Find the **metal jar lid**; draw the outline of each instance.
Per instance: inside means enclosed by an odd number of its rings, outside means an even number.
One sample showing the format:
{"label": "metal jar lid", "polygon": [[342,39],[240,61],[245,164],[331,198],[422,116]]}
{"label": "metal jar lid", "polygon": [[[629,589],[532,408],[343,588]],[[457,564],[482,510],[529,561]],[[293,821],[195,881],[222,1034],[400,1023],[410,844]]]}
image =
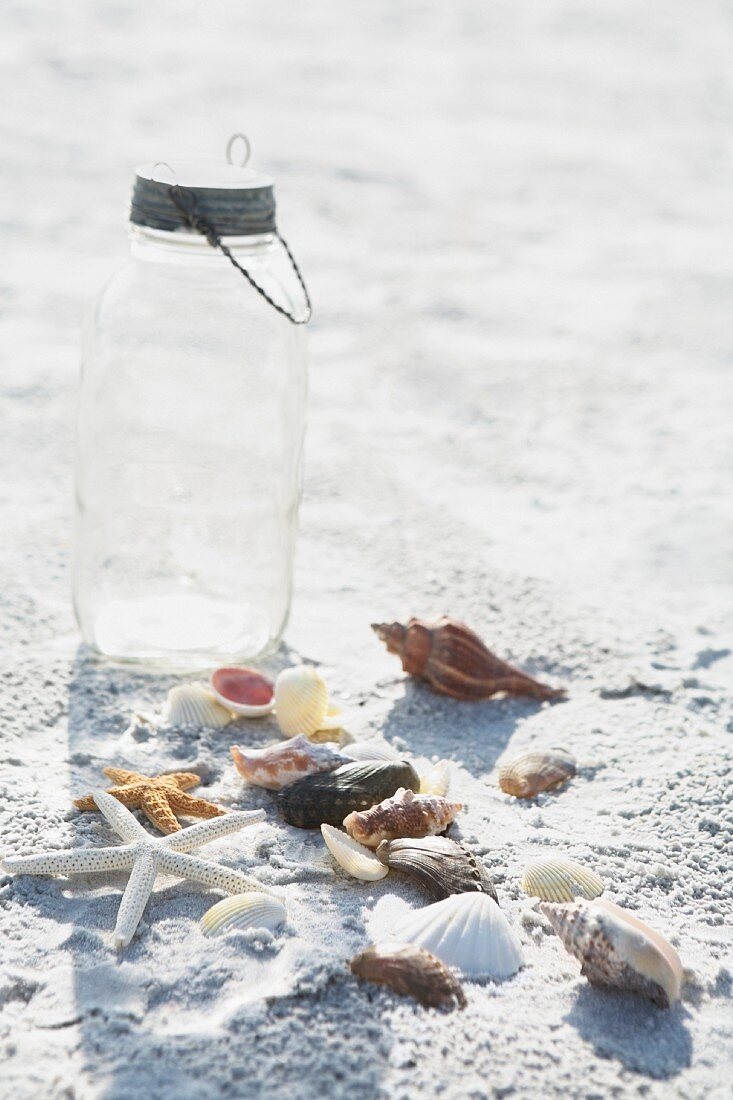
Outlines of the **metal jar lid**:
{"label": "metal jar lid", "polygon": [[[227,148],[227,163],[189,160],[143,165],[137,168],[130,209],[130,221],[137,225],[164,231],[194,233],[185,215],[171,199],[170,189],[173,184],[185,188],[195,196],[196,208],[216,230],[221,237],[238,237],[271,233],[276,231],[274,186],[271,178],[246,167],[249,156],[249,143],[240,135],[234,135]],[[240,137],[245,143],[245,155],[242,163],[234,164],[231,160],[232,144]]]}

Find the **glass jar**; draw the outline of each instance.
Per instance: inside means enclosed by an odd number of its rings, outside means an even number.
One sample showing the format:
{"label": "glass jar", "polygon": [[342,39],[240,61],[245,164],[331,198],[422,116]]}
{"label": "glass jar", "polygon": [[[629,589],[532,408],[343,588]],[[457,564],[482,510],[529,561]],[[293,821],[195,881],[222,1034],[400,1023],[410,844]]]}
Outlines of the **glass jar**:
{"label": "glass jar", "polygon": [[[304,331],[248,285],[230,261],[191,225],[170,199],[171,180],[156,181],[156,167],[139,168],[131,215],[131,257],[104,287],[85,336],[77,436],[74,606],[85,643],[106,657],[188,668],[251,659],[277,647],[288,617],[299,496],[307,385],[307,356]],[[175,183],[222,237],[233,258],[272,300],[295,317],[294,306],[271,264],[278,245],[271,182],[240,167],[175,164]]]}

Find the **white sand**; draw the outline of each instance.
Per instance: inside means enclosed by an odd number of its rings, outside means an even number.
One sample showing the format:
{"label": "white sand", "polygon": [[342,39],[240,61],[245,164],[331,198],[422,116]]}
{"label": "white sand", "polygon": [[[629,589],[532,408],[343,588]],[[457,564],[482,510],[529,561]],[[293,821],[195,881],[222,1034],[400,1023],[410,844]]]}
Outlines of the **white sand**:
{"label": "white sand", "polygon": [[[108,840],[103,822],[70,810],[70,796],[95,785],[109,760],[149,769],[200,767],[209,795],[233,807],[266,806],[269,821],[208,851],[284,887],[291,900],[288,927],[272,936],[204,940],[196,923],[213,899],[193,885],[160,882],[132,946],[118,962],[110,946],[121,881],[0,878],[3,948],[0,969],[0,1096],[196,1100],[213,1097],[729,1097],[732,1041],[731,702],[731,294],[730,143],[733,22],[725,4],[575,2],[303,4],[163,1],[146,5],[7,3],[0,28],[0,133],[2,137],[1,463],[3,695],[0,712],[0,850],[18,853]],[[245,791],[228,760],[235,739],[264,744],[274,733],[267,723],[215,734],[119,739],[131,709],[159,702],[170,681],[97,668],[80,654],[68,596],[71,431],[81,311],[125,249],[123,214],[135,163],[181,153],[217,156],[230,132],[244,127],[278,180],[282,227],[304,264],[316,304],[307,480],[293,621],[274,668],[300,656],[323,664],[334,690],[353,704],[361,732],[380,732],[421,756],[455,759],[455,794],[467,803],[459,833],[486,861],[525,944],[528,967],[504,985],[467,985],[468,1009],[446,1018],[352,980],[344,963],[398,909],[423,898],[395,876],[363,886],[336,875],[317,835],[283,827],[266,793]],[[517,889],[524,859],[558,847],[605,876],[610,895],[671,936],[692,975],[682,1006],[666,1014],[638,999],[591,989]],[[466,617],[500,653],[571,689],[568,702],[548,708],[514,700],[460,706],[407,684],[368,630],[369,620],[448,611]],[[521,806],[496,791],[491,772],[500,754],[534,743],[561,742],[580,758],[580,775],[563,793]]]}

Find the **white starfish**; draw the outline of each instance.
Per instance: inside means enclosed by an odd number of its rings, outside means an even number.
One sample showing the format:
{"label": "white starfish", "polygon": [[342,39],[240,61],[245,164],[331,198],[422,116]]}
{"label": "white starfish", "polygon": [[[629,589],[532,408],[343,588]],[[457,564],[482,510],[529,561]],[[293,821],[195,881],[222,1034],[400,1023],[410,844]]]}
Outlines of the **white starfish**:
{"label": "white starfish", "polygon": [[11,873],[42,875],[130,870],[130,876],[122,897],[115,929],[115,948],[120,949],[128,945],[134,934],[151,893],[158,872],[194,880],[233,894],[253,890],[269,893],[266,887],[243,873],[187,853],[206,843],[265,819],[265,810],[234,812],[195,824],[180,831],[163,837],[154,836],[145,829],[128,809],[104,790],[94,791],[95,803],[114,830],[126,843],[121,845],[96,849],[82,849],[3,859],[1,865]]}

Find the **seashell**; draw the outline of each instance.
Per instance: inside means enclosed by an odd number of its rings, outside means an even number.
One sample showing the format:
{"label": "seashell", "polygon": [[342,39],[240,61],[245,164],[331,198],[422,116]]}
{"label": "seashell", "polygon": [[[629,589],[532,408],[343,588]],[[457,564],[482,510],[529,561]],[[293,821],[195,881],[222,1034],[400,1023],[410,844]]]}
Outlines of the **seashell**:
{"label": "seashell", "polygon": [[521,881],[521,888],[527,894],[545,901],[562,902],[570,902],[579,897],[589,900],[594,899],[604,891],[604,881],[594,872],[587,870],[577,863],[564,857],[553,856],[532,861],[525,866]]}
{"label": "seashell", "polygon": [[516,695],[525,695],[546,701],[563,696],[564,691],[544,685],[495,656],[484,644],[475,632],[462,622],[444,616],[432,624],[413,617],[405,625],[398,623],[372,624],[372,628],[390,652],[400,657],[404,671],[427,682],[436,692],[464,700],[486,699],[500,692]]}
{"label": "seashell", "polygon": [[168,693],[163,712],[163,721],[165,725],[178,728],[213,729],[223,728],[232,721],[232,714],[220,704],[206,686],[198,683],[192,683],[174,687]]}
{"label": "seashell", "polygon": [[576,774],[576,762],[574,757],[563,749],[554,748],[546,750],[526,752],[499,766],[498,781],[503,791],[518,798],[533,798],[544,791],[564,783]]}
{"label": "seashell", "polygon": [[271,790],[278,790],[306,776],[330,771],[350,761],[329,744],[313,744],[307,737],[301,735],[284,742],[280,742],[259,750],[232,745],[231,754],[238,772],[247,782]]}
{"label": "seashell", "polygon": [[245,717],[261,717],[273,711],[275,704],[273,683],[258,671],[247,668],[226,667],[215,670],[212,674],[210,682],[211,692],[220,703],[231,712]]}
{"label": "seashell", "polygon": [[402,837],[422,837],[435,835],[446,829],[463,805],[437,796],[416,794],[411,790],[401,788],[391,797],[365,811],[353,811],[344,819],[343,824],[349,835],[359,842],[374,849],[384,840],[390,840]]}
{"label": "seashell", "polygon": [[481,892],[486,894],[499,904],[493,881],[482,862],[467,849],[448,837],[432,836],[419,839],[408,838],[381,842],[376,852],[377,857],[391,868],[408,874],[426,888],[433,898],[439,900],[458,893]]}
{"label": "seashell", "polygon": [[353,760],[362,761],[389,760],[401,760],[399,753],[385,741],[376,739],[371,741],[356,741],[342,745],[340,751]]}
{"label": "seashell", "polygon": [[523,964],[522,950],[518,936],[497,904],[485,894],[476,892],[456,894],[410,913],[398,923],[394,930],[394,939],[426,948],[449,966],[457,967],[467,978],[487,977],[499,980],[512,976]]}
{"label": "seashell", "polygon": [[356,977],[387,986],[400,995],[413,997],[426,1007],[446,1008],[465,1007],[466,999],[461,985],[453,973],[434,955],[423,948],[410,944],[386,943],[369,947],[352,958],[349,965],[352,972]]}
{"label": "seashell", "polygon": [[569,904],[542,903],[539,908],[547,917],[568,952],[582,963],[581,972],[592,984],[613,987],[638,993],[649,998],[661,1008],[667,1008],[679,1001],[684,969],[677,952],[666,939],[629,912],[604,898],[588,902],[577,900]]}
{"label": "seashell", "polygon": [[321,831],[324,841],[332,856],[343,869],[354,878],[364,881],[376,881],[385,877],[388,873],[389,868],[377,858],[374,853],[348,836],[346,833],[327,824],[321,824]]}
{"label": "seashell", "polygon": [[434,795],[444,797],[447,795],[450,785],[450,766],[449,761],[443,759],[434,764],[425,775],[421,776],[420,781],[420,794]]}
{"label": "seashell", "polygon": [[282,671],[275,681],[275,715],[282,732],[287,738],[301,733],[312,738],[318,731],[339,729],[341,725],[340,712],[330,704],[328,688],[320,672],[312,666],[300,665]]}
{"label": "seashell", "polygon": [[355,762],[344,765],[329,773],[309,776],[284,788],[277,797],[282,814],[289,824],[303,828],[316,828],[324,823],[339,826],[350,812],[367,808],[393,793],[402,786],[418,782],[417,774],[407,761]]}
{"label": "seashell", "polygon": [[217,935],[233,929],[241,930],[256,928],[274,929],[286,919],[286,907],[276,898],[260,893],[248,892],[227,897],[212,906],[203,916],[200,923],[203,932],[207,935]]}

